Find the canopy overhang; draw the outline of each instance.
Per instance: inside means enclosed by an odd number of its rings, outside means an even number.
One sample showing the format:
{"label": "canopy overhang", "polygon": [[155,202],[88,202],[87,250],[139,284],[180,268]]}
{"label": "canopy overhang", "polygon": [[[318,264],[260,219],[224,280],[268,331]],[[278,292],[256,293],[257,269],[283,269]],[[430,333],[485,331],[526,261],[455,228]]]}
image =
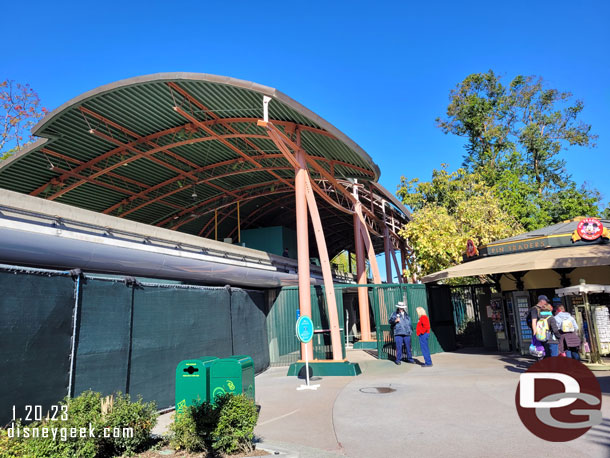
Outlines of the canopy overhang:
{"label": "canopy overhang", "polygon": [[565,268],[604,266],[610,265],[610,245],[591,245],[577,247],[559,248],[489,257],[484,258],[461,264],[423,277],[422,282],[427,283],[453,278],[488,275],[524,271]]}
{"label": "canopy overhang", "polygon": [[409,219],[408,210],[377,182],[381,172],[370,156],[344,133],[313,112],[276,89],[251,82],[215,75],[191,73],[160,73],[131,78],[99,87],[72,99],[50,113],[34,127],[33,134],[42,138],[0,164],[0,187],[42,198],[138,222],[208,238],[238,238],[238,226],[244,229],[278,225],[294,228],[295,214],[294,191],[294,168],[265,128],[257,124],[263,117],[263,99],[269,96],[268,117],[280,134],[303,148],[320,203],[320,210],[331,255],[353,247],[352,216],[355,210],[344,193],[359,193],[376,252],[383,250],[383,221],[389,225],[397,245],[400,241],[395,232]]}

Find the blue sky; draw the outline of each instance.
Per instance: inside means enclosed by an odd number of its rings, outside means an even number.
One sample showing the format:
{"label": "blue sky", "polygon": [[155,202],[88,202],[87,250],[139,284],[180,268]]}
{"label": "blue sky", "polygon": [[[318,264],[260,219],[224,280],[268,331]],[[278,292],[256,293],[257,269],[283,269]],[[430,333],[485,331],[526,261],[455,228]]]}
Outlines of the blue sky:
{"label": "blue sky", "polygon": [[260,2],[238,1],[226,2],[200,1],[164,2],[6,2],[2,8],[4,44],[0,61],[0,77],[31,84],[49,110],[77,95],[100,85],[136,75],[172,71],[189,71],[231,76],[275,87],[321,115],[361,145],[381,167],[381,183],[394,192],[402,175],[429,180],[432,170],[445,161],[453,170],[461,164],[463,140],[443,134],[435,125],[434,118],[444,115],[450,90],[470,73],[493,70],[508,80],[518,74],[542,76],[552,87],[571,92],[586,104],[582,116],[599,136],[598,147],[592,150],[576,148],[562,153],[575,180],[601,190],[605,202],[610,201],[610,181],[606,164],[610,159],[610,3],[605,1],[540,1],[470,2],[354,1]]}

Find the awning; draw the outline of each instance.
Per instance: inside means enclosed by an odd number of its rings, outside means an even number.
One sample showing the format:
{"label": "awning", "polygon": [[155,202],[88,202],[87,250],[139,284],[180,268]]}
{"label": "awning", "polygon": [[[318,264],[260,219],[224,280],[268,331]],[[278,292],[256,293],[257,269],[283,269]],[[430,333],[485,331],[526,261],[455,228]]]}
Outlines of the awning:
{"label": "awning", "polygon": [[560,297],[576,295],[579,295],[583,293],[591,294],[595,294],[602,293],[610,294],[610,285],[584,284],[558,289],[555,290],[555,294]]}
{"label": "awning", "polygon": [[610,245],[597,245],[551,249],[487,257],[455,266],[426,276],[421,280],[426,283],[442,280],[442,279],[524,271],[561,268],[588,267],[610,265]]}

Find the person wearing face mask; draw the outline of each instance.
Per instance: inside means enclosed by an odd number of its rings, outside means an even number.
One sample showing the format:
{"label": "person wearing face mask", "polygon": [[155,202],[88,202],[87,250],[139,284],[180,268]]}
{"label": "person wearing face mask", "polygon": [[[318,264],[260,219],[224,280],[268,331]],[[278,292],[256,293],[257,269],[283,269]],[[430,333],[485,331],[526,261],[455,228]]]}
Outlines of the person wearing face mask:
{"label": "person wearing face mask", "polygon": [[398,302],[395,312],[391,316],[388,323],[392,326],[396,347],[396,357],[395,364],[400,365],[402,358],[402,353],[403,343],[406,350],[407,358],[407,362],[412,363],[414,362],[411,350],[411,336],[412,332],[411,321],[406,309],[406,305],[402,302]]}

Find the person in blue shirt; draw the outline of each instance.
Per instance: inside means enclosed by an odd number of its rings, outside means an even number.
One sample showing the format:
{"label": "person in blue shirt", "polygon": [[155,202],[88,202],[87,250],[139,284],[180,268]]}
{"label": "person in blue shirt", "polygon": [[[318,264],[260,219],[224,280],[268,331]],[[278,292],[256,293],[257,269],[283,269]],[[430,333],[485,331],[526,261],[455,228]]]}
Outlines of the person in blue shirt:
{"label": "person in blue shirt", "polygon": [[414,363],[411,348],[411,338],[412,330],[410,318],[406,310],[407,306],[402,302],[398,302],[396,311],[390,316],[389,323],[392,327],[393,332],[396,345],[396,357],[395,364],[400,365],[402,358],[402,353],[403,343],[406,350],[407,358],[407,362]]}

